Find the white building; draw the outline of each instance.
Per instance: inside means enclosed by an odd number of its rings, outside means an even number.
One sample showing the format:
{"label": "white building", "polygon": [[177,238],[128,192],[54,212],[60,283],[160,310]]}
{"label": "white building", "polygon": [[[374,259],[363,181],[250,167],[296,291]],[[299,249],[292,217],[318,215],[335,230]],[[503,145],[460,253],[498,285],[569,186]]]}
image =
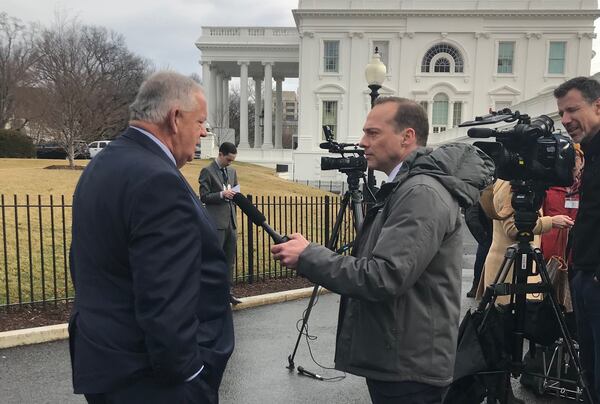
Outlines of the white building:
{"label": "white building", "polygon": [[[334,127],[337,140],[341,142],[357,142],[370,105],[369,90],[363,72],[375,48],[379,48],[388,70],[387,79],[379,93],[386,95],[396,95],[417,100],[427,109],[431,128],[429,144],[435,145],[443,142],[464,138],[464,129],[454,129],[458,123],[486,113],[491,109],[534,104],[536,98],[547,99],[558,85],[571,77],[590,74],[594,20],[600,16],[595,0],[300,0],[296,10],[292,10],[296,23],[296,28],[240,27],[204,27],[196,45],[202,52],[203,77],[209,85],[209,99],[218,101],[210,106],[210,113],[219,114],[229,77],[254,78],[258,90],[262,83],[275,81],[277,106],[274,120],[279,123],[284,112],[281,105],[281,81],[289,77],[299,77],[299,110],[298,147],[295,151],[279,149],[281,134],[277,123],[273,135],[265,115],[264,136],[252,145],[247,142],[247,128],[240,128],[240,160],[273,163],[293,163],[293,177],[297,179],[330,179],[338,173],[320,171],[320,158],[325,152],[318,148],[322,139],[321,126],[326,123]],[[265,86],[263,104],[270,105],[273,99],[272,86]],[[546,101],[547,112],[553,112],[556,106]],[[244,101],[240,113],[244,117]]]}

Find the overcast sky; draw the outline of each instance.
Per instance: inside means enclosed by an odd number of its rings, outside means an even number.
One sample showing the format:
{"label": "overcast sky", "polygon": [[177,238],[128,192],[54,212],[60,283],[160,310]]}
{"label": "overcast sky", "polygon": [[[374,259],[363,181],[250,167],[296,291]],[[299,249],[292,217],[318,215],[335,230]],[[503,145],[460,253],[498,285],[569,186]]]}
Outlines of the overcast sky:
{"label": "overcast sky", "polygon": [[[185,74],[200,73],[201,69],[198,63],[200,54],[193,42],[201,35],[201,26],[216,25],[262,26],[295,26],[291,10],[299,5],[297,0],[111,0],[1,0],[0,12],[5,12],[26,22],[40,22],[48,27],[54,21],[56,12],[72,17],[76,17],[84,24],[104,26],[124,35],[128,49],[152,61],[157,68],[170,68]],[[597,55],[592,61],[592,73],[600,71],[600,37],[593,41]],[[283,83],[290,89],[291,81],[287,80]],[[599,28],[600,20],[596,24],[596,33],[600,32]]]}

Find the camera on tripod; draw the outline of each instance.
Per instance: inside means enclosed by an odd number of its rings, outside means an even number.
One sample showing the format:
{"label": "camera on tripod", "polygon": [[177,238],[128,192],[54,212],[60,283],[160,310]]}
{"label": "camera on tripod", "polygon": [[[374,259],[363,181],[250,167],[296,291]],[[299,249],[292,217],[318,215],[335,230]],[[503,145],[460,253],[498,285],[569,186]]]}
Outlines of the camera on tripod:
{"label": "camera on tripod", "polygon": [[[343,157],[321,157],[321,170],[334,170],[336,169],[343,173],[354,172],[364,172],[367,168],[367,161],[364,155],[364,150],[359,148],[358,144],[348,143],[339,143],[334,141],[333,134],[329,126],[325,125],[322,126],[326,141],[320,144],[320,148],[328,150],[330,153],[339,154]],[[345,154],[354,154],[351,156],[345,156]]]}
{"label": "camera on tripod", "polygon": [[[487,402],[513,403],[510,376],[524,375],[541,377],[526,368],[523,356],[523,343],[525,338],[530,339],[530,349],[540,343],[539,336],[528,332],[526,325],[531,329],[536,321],[559,328],[561,338],[555,341],[565,350],[572,361],[577,374],[575,381],[553,378],[569,386],[575,385],[573,391],[578,400],[584,397],[591,403],[592,397],[582,372],[577,350],[553,291],[552,283],[541,250],[533,245],[534,233],[546,191],[551,186],[567,187],[573,183],[573,170],[575,163],[575,151],[571,138],[554,132],[554,121],[545,115],[532,119],[527,115],[505,109],[458,125],[464,127],[506,122],[516,124],[507,129],[470,128],[467,133],[470,138],[496,138],[496,142],[475,142],[474,144],[494,160],[496,167],[496,177],[510,182],[511,204],[514,211],[514,224],[517,230],[516,243],[508,246],[501,264],[492,283],[486,286],[481,302],[474,312],[469,311],[460,326],[464,332],[459,337],[459,349],[456,360],[456,369],[469,371],[453,375],[457,381],[461,376],[485,374],[493,377],[487,380],[483,379],[483,393],[476,388],[467,388],[459,383],[452,387],[445,398],[447,403],[479,402],[487,395]],[[504,306],[505,319],[501,318],[495,306],[497,296],[510,296],[510,305]],[[531,316],[536,309],[544,309],[544,301],[551,311],[547,317]],[[528,302],[527,294],[546,294],[542,303]],[[475,357],[472,346],[478,346],[484,360]],[[528,277],[539,274],[542,282],[530,283]],[[495,185],[492,201],[486,198],[488,205],[495,205]],[[469,367],[479,360],[479,370]],[[509,196],[498,191],[499,198]],[[544,328],[545,335],[551,333]],[[468,336],[469,329],[474,331]],[[559,387],[560,392],[566,388]]]}
{"label": "camera on tripod", "polygon": [[570,138],[554,131],[554,123],[552,119],[545,115],[532,119],[526,114],[521,114],[517,111],[513,112],[509,109],[504,109],[458,125],[464,127],[497,123],[502,121],[510,123],[517,122],[514,126],[508,129],[470,128],[467,133],[470,138],[484,138],[495,137],[497,142],[475,142],[474,145],[478,147],[491,157],[496,165],[496,175],[500,178],[506,180],[531,180],[545,188],[552,186],[570,186],[574,180],[572,171],[575,163],[575,151]]}

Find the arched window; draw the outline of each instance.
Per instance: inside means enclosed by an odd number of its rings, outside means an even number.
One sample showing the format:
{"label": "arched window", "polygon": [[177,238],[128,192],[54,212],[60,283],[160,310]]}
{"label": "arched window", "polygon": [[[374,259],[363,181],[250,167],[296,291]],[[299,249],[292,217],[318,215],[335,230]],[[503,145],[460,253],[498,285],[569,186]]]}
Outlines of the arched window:
{"label": "arched window", "polygon": [[[421,73],[428,73],[433,72],[440,73],[464,73],[464,62],[462,56],[458,50],[450,44],[444,43],[440,43],[431,47],[425,54],[422,60]],[[432,67],[432,61],[434,62],[434,66]]]}
{"label": "arched window", "polygon": [[434,72],[439,73],[449,73],[450,71],[450,61],[446,58],[445,57],[441,57],[435,62],[434,71]]}
{"label": "arched window", "polygon": [[443,132],[447,129],[448,121],[448,115],[449,99],[447,95],[443,93],[439,93],[434,96],[433,100],[432,113],[432,132],[435,133]]}

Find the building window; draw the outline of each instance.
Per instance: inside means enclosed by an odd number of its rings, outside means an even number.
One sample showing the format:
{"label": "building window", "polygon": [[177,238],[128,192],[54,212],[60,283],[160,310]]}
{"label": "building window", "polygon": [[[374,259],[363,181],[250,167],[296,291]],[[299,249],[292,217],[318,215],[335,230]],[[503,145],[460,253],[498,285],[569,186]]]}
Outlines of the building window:
{"label": "building window", "polygon": [[462,102],[454,102],[453,113],[453,127],[457,127],[462,121]]}
{"label": "building window", "polygon": [[[389,41],[373,41],[373,45],[372,54],[375,52],[375,48],[377,48],[379,53],[380,54],[382,63],[386,65],[388,71],[389,73]],[[369,55],[369,59],[370,61],[370,57]]]}
{"label": "building window", "polygon": [[515,42],[500,42],[498,49],[497,74],[513,74],[513,63]]}
{"label": "building window", "polygon": [[447,95],[443,93],[440,93],[435,96],[433,100],[432,117],[432,121],[433,133],[437,133],[445,131],[447,129],[448,121],[448,112],[449,100]]}
{"label": "building window", "polygon": [[550,42],[549,50],[548,67],[548,74],[564,74],[566,42]]}
{"label": "building window", "polygon": [[[338,101],[323,101],[322,108],[322,125],[328,125],[330,128],[335,138],[337,138],[337,109]],[[323,137],[324,140],[324,134]]]}
{"label": "building window", "polygon": [[447,58],[441,57],[435,62],[434,71],[434,72],[439,73],[449,73],[450,71],[450,62]]}
{"label": "building window", "polygon": [[337,73],[339,69],[339,41],[328,40],[323,42],[324,44],[324,72],[330,72]]}
{"label": "building window", "polygon": [[[428,50],[422,60],[421,72],[424,73],[437,72],[438,64],[444,58],[448,63],[448,70],[439,72],[445,72],[464,73],[464,64],[463,57],[457,49],[451,45],[445,43],[441,43],[435,45]],[[431,64],[434,58],[439,55],[444,57],[438,57],[432,69]],[[443,65],[445,62],[442,62]]]}
{"label": "building window", "polygon": [[496,102],[495,103],[495,111],[498,112],[511,107],[511,102],[509,101],[498,101]]}

